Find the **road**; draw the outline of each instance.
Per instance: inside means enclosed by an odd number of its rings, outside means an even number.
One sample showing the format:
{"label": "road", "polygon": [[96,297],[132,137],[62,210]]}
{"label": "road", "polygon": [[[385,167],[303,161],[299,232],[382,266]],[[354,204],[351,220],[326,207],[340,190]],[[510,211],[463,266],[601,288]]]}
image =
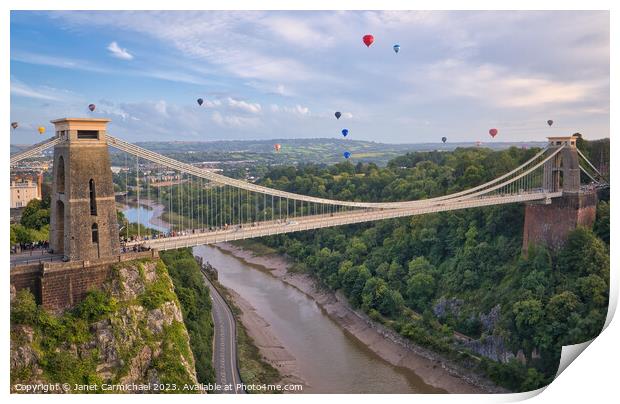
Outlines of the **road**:
{"label": "road", "polygon": [[242,383],[237,366],[236,325],[233,315],[229,307],[217,290],[203,273],[205,281],[209,288],[212,302],[212,312],[214,327],[214,336],[213,365],[215,369],[216,377],[216,383],[224,389],[226,385],[232,386],[226,390],[219,391],[228,394],[242,394],[246,392],[237,385]]}
{"label": "road", "polygon": [[42,262],[53,261],[62,261],[62,254],[50,254],[43,250],[29,250],[24,252],[13,254],[10,255],[10,262],[11,266]]}

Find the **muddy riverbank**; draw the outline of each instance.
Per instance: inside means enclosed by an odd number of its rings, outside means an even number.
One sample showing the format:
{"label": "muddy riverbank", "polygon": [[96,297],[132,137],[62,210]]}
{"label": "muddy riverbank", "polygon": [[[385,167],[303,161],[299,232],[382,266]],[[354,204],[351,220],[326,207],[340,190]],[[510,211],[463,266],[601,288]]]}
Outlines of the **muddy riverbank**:
{"label": "muddy riverbank", "polygon": [[[257,255],[252,252],[229,243],[220,243],[216,247],[251,265],[258,266],[283,282],[294,287],[313,299],[331,319],[384,360],[395,366],[411,370],[427,384],[434,387],[433,392],[464,393],[499,393],[505,391],[468,370],[456,365],[437,354],[414,344],[396,333],[373,321],[364,314],[351,308],[344,296],[319,287],[317,282],[309,275],[289,271],[290,263],[284,257],[277,255]],[[260,324],[254,324],[255,332],[260,334]]]}

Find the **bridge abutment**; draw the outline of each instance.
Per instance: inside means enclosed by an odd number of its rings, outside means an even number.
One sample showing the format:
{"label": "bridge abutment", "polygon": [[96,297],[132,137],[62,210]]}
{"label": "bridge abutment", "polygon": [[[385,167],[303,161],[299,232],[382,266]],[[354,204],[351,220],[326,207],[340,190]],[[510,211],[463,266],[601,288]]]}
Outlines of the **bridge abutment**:
{"label": "bridge abutment", "polygon": [[534,203],[526,204],[523,237],[523,252],[527,253],[530,244],[541,244],[553,250],[557,250],[562,247],[570,232],[578,226],[591,227],[595,221],[598,196],[596,191],[564,194],[561,198],[555,198],[551,204]]}

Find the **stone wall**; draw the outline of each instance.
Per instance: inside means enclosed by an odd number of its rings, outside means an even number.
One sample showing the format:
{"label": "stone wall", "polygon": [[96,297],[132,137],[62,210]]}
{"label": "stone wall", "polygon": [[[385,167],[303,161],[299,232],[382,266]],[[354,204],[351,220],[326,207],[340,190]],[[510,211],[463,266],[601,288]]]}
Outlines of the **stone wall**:
{"label": "stone wall", "polygon": [[35,297],[38,304],[41,300],[41,287],[42,265],[38,263],[29,264],[10,268],[10,277],[11,293],[24,289],[28,289]]}
{"label": "stone wall", "polygon": [[561,248],[567,238],[568,234],[578,226],[592,227],[596,217],[596,207],[598,199],[596,191],[563,195],[561,198],[554,199],[550,205],[532,203],[526,205],[523,238],[523,251],[526,252],[530,244],[542,244],[554,250]]}
{"label": "stone wall", "polygon": [[158,254],[156,250],[142,252],[130,253],[109,258],[89,261],[55,262],[47,262],[15,267],[11,269],[10,283],[15,292],[24,289],[29,289],[35,297],[38,303],[48,310],[57,311],[70,308],[84,299],[89,290],[100,288],[111,275],[112,267],[115,263],[144,258],[157,258]]}

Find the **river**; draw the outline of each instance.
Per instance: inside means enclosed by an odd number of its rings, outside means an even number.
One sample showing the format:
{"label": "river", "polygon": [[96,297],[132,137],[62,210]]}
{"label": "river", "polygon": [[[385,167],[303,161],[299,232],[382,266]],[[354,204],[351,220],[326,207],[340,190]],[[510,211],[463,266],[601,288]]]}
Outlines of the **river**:
{"label": "river", "polygon": [[[255,308],[257,314],[270,323],[272,331],[282,343],[285,349],[295,357],[302,377],[310,386],[303,391],[318,393],[422,393],[437,392],[438,390],[426,384],[412,371],[394,366],[382,359],[354,337],[346,332],[326,315],[315,301],[297,289],[281,281],[258,267],[253,266],[211,245],[194,247],[194,254],[202,257],[218,270],[219,282],[226,287],[237,292]],[[132,207],[125,213],[127,217],[137,217],[153,219],[153,210],[142,208]]]}
{"label": "river", "polygon": [[169,228],[166,223],[162,221],[159,217],[163,211],[163,206],[159,205],[150,206],[141,204],[138,208],[137,204],[124,205],[123,212],[127,220],[131,223],[136,222],[161,232],[167,232]]}

